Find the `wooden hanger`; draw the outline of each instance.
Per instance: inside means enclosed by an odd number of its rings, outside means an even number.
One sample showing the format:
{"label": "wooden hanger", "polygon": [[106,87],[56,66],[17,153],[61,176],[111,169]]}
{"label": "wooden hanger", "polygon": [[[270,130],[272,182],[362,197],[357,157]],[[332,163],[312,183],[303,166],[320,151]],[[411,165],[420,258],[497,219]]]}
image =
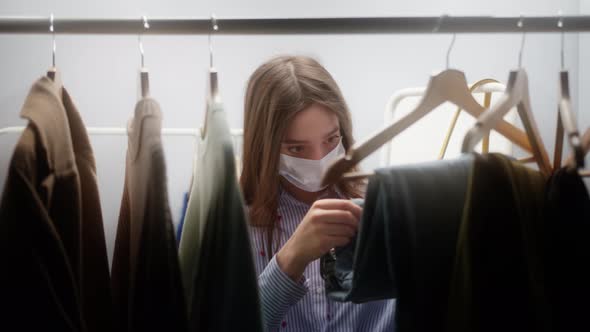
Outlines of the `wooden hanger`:
{"label": "wooden hanger", "polygon": [[[359,176],[352,174],[348,174],[343,178],[344,173],[349,170],[370,154],[377,150],[383,145],[408,128],[429,113],[445,102],[450,102],[461,108],[472,116],[476,118],[483,114],[485,110],[474,98],[469,90],[464,73],[454,69],[447,69],[431,77],[424,95],[419,104],[414,110],[394,123],[360,143],[350,148],[345,156],[337,160],[327,171],[323,179],[323,185],[335,183],[342,178],[347,179]],[[531,151],[531,147],[524,132],[507,122],[501,119],[496,129],[500,133],[527,151]]]}
{"label": "wooden hanger", "polygon": [[53,68],[48,69],[47,74],[46,76],[54,82],[60,87],[64,86],[63,85],[60,72],[55,67],[51,67]]}
{"label": "wooden hanger", "polygon": [[[149,97],[150,93],[149,76],[149,72],[144,63],[144,51],[142,39],[142,34],[140,33],[138,37],[139,51],[140,49],[141,65],[139,75],[140,84],[140,88],[141,98],[145,98]],[[144,30],[148,30],[150,27],[148,20],[146,16],[142,16],[142,24]]]}
{"label": "wooden hanger", "polygon": [[538,165],[541,172],[546,175],[550,174],[552,169],[547,152],[539,134],[538,128],[534,120],[531,110],[527,75],[523,68],[510,72],[506,91],[497,103],[489,110],[483,113],[478,119],[474,127],[469,130],[463,141],[462,152],[467,153],[472,152],[479,141],[492,129],[496,128],[501,122],[503,118],[512,108],[516,106],[532,148],[533,155]]}
{"label": "wooden hanger", "polygon": [[[590,150],[590,128],[588,128],[582,136],[580,140],[581,145],[584,157],[587,155]],[[575,155],[572,154],[565,162],[564,164],[567,166],[572,167],[576,167],[575,160]],[[583,177],[590,177],[590,170],[586,170],[578,169],[578,173]]]}
{"label": "wooden hanger", "polygon": [[[444,139],[443,144],[441,148],[439,153],[438,160],[443,160],[451,137],[454,131],[459,116],[462,111],[461,107],[457,109],[454,114]],[[470,93],[472,93],[480,87],[490,83],[499,83],[497,80],[488,78],[480,80],[473,84],[469,89]],[[491,92],[485,92],[484,96],[484,100],[483,107],[487,109],[491,104]],[[483,153],[487,153],[489,149],[489,133],[484,139],[482,150]]]}
{"label": "wooden hanger", "polygon": [[[561,166],[564,130],[568,137],[568,142],[570,146],[572,153],[566,162],[566,166],[577,170],[581,176],[590,176],[590,172],[583,169],[585,165],[585,156],[590,148],[590,129],[589,127],[580,140],[580,138],[575,116],[570,101],[568,72],[563,69],[565,65],[564,46],[564,33],[562,30],[561,37],[561,64],[562,70],[560,74],[560,101],[558,105],[558,112],[556,138],[554,157],[554,169],[559,169]],[[563,28],[563,18],[559,19],[558,26]]]}
{"label": "wooden hanger", "polygon": [[560,100],[558,106],[557,126],[553,168],[557,169],[561,167],[564,131],[568,138],[569,145],[574,154],[573,167],[578,168],[584,168],[584,158],[585,154],[583,149],[578,130],[576,119],[571,106],[569,87],[569,82],[568,71],[560,71]]}
{"label": "wooden hanger", "polygon": [[[220,97],[218,89],[218,74],[215,68],[209,68],[209,85],[210,89],[209,94],[209,102],[217,103],[220,102]],[[207,105],[205,113],[205,119],[203,125],[201,129],[201,137],[204,138],[207,132],[207,126],[209,114],[209,109],[210,105]]]}
{"label": "wooden hanger", "polygon": [[53,67],[51,67],[47,72],[47,77],[51,79],[53,82],[54,80],[55,82],[56,76],[58,76],[57,68]]}
{"label": "wooden hanger", "polygon": [[62,92],[63,85],[61,75],[59,71],[55,67],[51,67],[47,72],[47,76],[50,80],[54,82],[54,84],[57,88],[57,90],[56,91],[60,101],[63,101],[63,97]]}
{"label": "wooden hanger", "polygon": [[[212,31],[218,31],[219,27],[217,22],[216,17],[213,13],[211,16],[211,28],[208,36],[209,52],[210,63],[209,70],[209,103],[217,103],[221,102],[218,86],[218,73],[213,64],[213,48],[211,40]],[[207,125],[209,114],[209,109],[210,105],[208,104],[206,108],[205,114],[205,118],[203,126],[201,129],[201,137],[204,138],[207,132]]]}
{"label": "wooden hanger", "polygon": [[149,86],[149,71],[145,68],[141,67],[139,75],[140,82],[140,86],[141,98],[145,98],[149,97],[150,93]]}

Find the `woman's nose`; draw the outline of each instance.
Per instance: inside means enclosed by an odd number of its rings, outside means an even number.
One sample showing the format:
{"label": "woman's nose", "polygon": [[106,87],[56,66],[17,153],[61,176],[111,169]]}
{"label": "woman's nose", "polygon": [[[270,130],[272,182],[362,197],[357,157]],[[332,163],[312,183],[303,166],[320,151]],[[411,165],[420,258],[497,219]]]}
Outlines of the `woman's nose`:
{"label": "woman's nose", "polygon": [[326,156],[329,151],[325,151],[327,150],[322,146],[317,146],[315,147],[314,147],[311,154],[308,158],[314,160],[319,160]]}

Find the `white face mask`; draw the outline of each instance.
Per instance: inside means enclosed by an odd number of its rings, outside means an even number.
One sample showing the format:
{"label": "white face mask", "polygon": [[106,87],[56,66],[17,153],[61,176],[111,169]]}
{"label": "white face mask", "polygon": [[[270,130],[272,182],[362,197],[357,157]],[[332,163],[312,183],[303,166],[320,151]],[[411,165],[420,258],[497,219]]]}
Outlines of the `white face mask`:
{"label": "white face mask", "polygon": [[280,154],[279,174],[281,175],[291,183],[302,190],[309,192],[317,192],[326,188],[328,186],[321,186],[321,182],[324,174],[328,167],[336,160],[345,154],[345,150],[342,144],[342,140],[336,147],[320,160],[313,160],[293,157],[285,154]]}

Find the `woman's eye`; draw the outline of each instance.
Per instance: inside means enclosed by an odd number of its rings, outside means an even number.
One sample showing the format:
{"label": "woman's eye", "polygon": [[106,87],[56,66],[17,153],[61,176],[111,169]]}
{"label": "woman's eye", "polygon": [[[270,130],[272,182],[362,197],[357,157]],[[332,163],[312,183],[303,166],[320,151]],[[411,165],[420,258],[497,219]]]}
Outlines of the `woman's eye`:
{"label": "woman's eye", "polygon": [[292,153],[299,153],[303,151],[303,147],[301,146],[293,146],[288,148],[288,151]]}

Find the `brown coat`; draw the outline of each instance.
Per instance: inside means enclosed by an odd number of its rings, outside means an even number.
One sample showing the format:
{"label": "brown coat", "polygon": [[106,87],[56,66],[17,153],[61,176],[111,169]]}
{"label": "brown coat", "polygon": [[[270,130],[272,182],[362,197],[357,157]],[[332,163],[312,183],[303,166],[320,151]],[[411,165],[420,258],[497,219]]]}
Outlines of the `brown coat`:
{"label": "brown coat", "polygon": [[187,315],[172,221],[168,201],[165,161],[160,137],[161,127],[161,113],[158,103],[153,99],[146,98],[139,101],[128,129],[128,146],[124,190],[118,224],[112,268],[112,285],[118,331],[139,331],[143,332],[156,331],[187,331]]}
{"label": "brown coat", "polygon": [[112,324],[112,311],[107,254],[96,177],[96,169],[93,154],[84,125],[69,94],[57,83],[43,77],[34,83],[22,109],[21,116],[30,120],[14,150],[0,206],[0,258],[3,268],[0,274],[0,320],[4,326],[12,326],[23,331],[43,330],[54,331],[110,331]]}

